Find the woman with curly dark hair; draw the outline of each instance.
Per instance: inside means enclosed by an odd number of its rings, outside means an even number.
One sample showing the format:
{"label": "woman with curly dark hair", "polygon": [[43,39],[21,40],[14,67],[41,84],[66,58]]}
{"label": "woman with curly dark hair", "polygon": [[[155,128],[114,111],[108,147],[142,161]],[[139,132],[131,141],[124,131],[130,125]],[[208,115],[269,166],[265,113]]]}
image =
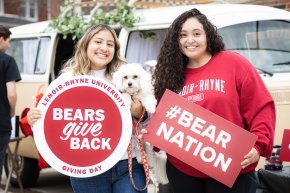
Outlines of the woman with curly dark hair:
{"label": "woman with curly dark hair", "polygon": [[168,159],[166,168],[169,181],[174,193],[256,193],[255,169],[261,155],[265,157],[270,156],[273,145],[273,136],[275,124],[275,109],[274,102],[258,73],[249,61],[237,53],[225,50],[223,41],[216,28],[207,18],[206,16],[196,9],[192,9],[180,15],[172,24],[169,28],[168,32],[161,49],[153,76],[156,97],[159,102],[166,89],[173,91],[190,101],[195,103],[241,127],[258,136],[257,142],[248,154],[244,158],[241,164],[242,169],[235,182],[232,189],[190,166],[186,164],[177,158],[167,154]]}

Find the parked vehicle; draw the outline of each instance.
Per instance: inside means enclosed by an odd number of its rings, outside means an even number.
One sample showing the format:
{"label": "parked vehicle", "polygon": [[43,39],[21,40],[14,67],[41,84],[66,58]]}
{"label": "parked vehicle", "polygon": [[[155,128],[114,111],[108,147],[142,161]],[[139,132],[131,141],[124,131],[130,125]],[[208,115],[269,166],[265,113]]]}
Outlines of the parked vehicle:
{"label": "parked vehicle", "polygon": [[[257,69],[275,100],[277,111],[277,122],[275,134],[275,144],[281,144],[282,139],[283,129],[290,128],[290,122],[288,117],[290,112],[290,13],[286,11],[274,8],[254,5],[230,4],[205,4],[197,5],[144,9],[136,10],[135,14],[141,18],[132,30],[121,29],[119,36],[121,44],[121,54],[126,58],[128,62],[135,62],[143,64],[151,64],[150,69],[156,59],[165,36],[166,30],[173,20],[181,13],[194,7],[198,8],[201,12],[206,14],[211,21],[216,25],[225,42],[227,49],[235,51],[243,55],[251,61]],[[32,97],[45,90],[50,82],[57,76],[62,64],[72,55],[75,43],[70,37],[63,39],[61,35],[54,32],[43,32],[48,25],[48,21],[36,23],[12,28],[11,44],[11,48],[9,52],[16,60],[22,76],[22,81],[17,84],[17,89],[19,98],[16,111],[20,117],[25,108],[33,107],[33,102]],[[38,167],[38,152],[31,136],[22,140],[20,144],[19,151],[20,172],[24,187],[32,186],[36,183],[40,171]],[[12,180],[12,185],[17,185],[15,175]],[[9,170],[9,157],[6,162],[6,170]],[[261,161],[260,167],[264,166],[264,161]]]}

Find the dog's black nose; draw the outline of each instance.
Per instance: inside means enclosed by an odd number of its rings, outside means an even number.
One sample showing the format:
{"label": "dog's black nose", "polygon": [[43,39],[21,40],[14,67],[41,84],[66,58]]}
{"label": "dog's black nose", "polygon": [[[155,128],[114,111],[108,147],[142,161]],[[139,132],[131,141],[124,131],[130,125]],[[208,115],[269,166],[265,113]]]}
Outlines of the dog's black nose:
{"label": "dog's black nose", "polygon": [[128,86],[131,87],[132,85],[131,81],[130,83],[129,81]]}

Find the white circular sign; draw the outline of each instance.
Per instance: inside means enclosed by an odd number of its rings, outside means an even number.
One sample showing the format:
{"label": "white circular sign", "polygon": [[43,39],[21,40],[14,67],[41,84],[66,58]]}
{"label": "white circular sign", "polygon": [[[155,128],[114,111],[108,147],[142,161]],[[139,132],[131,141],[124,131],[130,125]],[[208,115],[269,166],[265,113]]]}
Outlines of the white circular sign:
{"label": "white circular sign", "polygon": [[37,121],[33,127],[35,143],[40,153],[50,166],[63,174],[76,177],[88,177],[98,175],[106,171],[115,165],[122,157],[126,151],[131,138],[132,130],[132,122],[130,108],[125,105],[125,100],[121,93],[109,82],[90,76],[73,76],[61,78],[60,77],[51,83],[43,96],[37,106],[42,112],[42,118]]}

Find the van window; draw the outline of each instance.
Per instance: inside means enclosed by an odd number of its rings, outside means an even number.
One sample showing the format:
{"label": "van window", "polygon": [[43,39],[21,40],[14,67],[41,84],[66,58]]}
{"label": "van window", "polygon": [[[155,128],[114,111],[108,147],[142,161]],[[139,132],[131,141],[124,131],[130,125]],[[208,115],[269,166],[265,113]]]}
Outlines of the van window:
{"label": "van window", "polygon": [[[229,26],[219,29],[219,32],[222,36],[227,49],[237,52],[246,57],[256,68],[272,73],[290,72],[290,22],[286,21],[258,21],[245,23]],[[140,31],[132,31],[129,36],[126,53],[126,60],[129,62],[136,62],[144,65],[147,61],[156,60],[166,33],[166,29],[158,29],[160,30]]]}
{"label": "van window", "polygon": [[226,27],[219,29],[219,32],[222,36],[228,50],[232,50],[237,52],[243,55],[255,65],[259,69],[264,70],[268,72],[275,73],[290,72],[290,22],[284,21],[254,21],[256,22],[251,22],[234,25]]}
{"label": "van window", "polygon": [[48,37],[43,37],[39,38],[17,39],[12,39],[11,41],[11,45],[10,49],[7,50],[7,53],[15,58],[16,62],[21,73],[29,75],[34,74],[44,74],[46,69],[47,57],[47,52],[50,42],[50,38]]}
{"label": "van window", "polygon": [[165,28],[162,30],[138,31],[134,31],[130,33],[128,42],[127,46],[126,57],[127,62],[131,63],[135,62],[139,63],[143,65],[148,61],[152,60],[156,60],[156,59],[158,55],[162,44],[165,38],[166,32]]}

